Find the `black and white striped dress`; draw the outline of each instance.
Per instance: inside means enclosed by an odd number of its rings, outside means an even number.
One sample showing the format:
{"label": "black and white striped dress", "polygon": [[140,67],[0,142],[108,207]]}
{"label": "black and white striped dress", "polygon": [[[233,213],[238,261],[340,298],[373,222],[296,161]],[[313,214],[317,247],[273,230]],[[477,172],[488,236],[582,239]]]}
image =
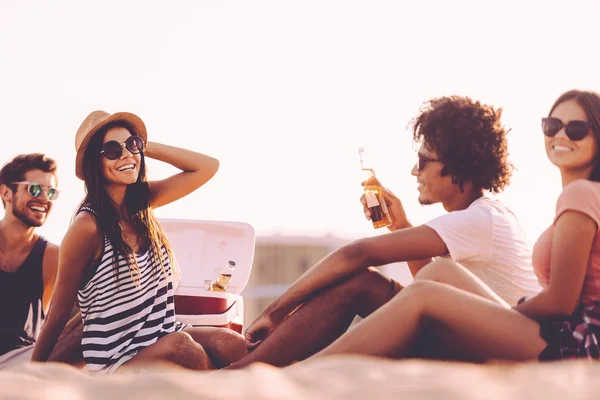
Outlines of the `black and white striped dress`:
{"label": "black and white striped dress", "polygon": [[[92,263],[86,273],[78,292],[78,300],[83,322],[82,352],[90,374],[100,374],[114,371],[137,354],[142,349],[154,343],[167,334],[184,329],[184,325],[175,321],[173,277],[171,265],[164,246],[161,246],[161,260],[169,279],[166,278],[162,268],[153,256],[154,252],[152,246],[136,257],[141,274],[139,283],[134,282],[124,257],[120,255],[114,259],[115,252],[108,237],[104,235],[103,252],[99,262]],[[90,212],[97,217],[97,212],[87,207],[82,207],[83,210]],[[119,267],[117,274],[114,270],[115,260]]]}

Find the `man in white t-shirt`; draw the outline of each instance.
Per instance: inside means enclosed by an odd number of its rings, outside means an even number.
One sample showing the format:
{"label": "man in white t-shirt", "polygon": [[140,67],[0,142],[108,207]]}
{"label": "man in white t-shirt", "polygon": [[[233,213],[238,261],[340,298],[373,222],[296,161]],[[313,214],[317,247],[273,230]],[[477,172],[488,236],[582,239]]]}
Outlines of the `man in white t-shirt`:
{"label": "man in white t-shirt", "polygon": [[[415,279],[436,279],[460,287],[459,279],[452,275],[473,274],[481,279],[493,292],[498,301],[516,305],[519,298],[536,294],[540,289],[531,265],[531,252],[523,232],[514,214],[499,202],[483,195],[487,191],[498,193],[509,183],[512,167],[507,160],[506,131],[500,121],[501,111],[464,97],[453,96],[431,100],[414,122],[413,133],[415,141],[419,143],[418,160],[412,171],[418,182],[419,200],[422,205],[440,203],[448,213],[425,224],[413,227],[406,215],[399,199],[388,190],[383,188],[384,201],[394,217],[394,223],[388,227],[391,233],[355,241],[335,251],[312,267],[265,309],[261,315],[246,331],[249,354],[232,367],[239,368],[258,361],[280,366],[304,359],[324,348],[345,332],[355,316],[366,317],[402,290],[402,286],[372,267],[406,260]],[[422,269],[435,257],[450,257],[462,265],[464,270],[457,271]],[[371,216],[363,196],[361,200],[367,219]]]}
{"label": "man in white t-shirt", "polygon": [[483,196],[473,201],[465,210],[456,210],[425,223],[426,227],[432,228],[444,243],[451,258],[465,267],[485,283],[498,295],[510,305],[516,305],[520,298],[537,294],[541,289],[532,269],[530,248],[515,215],[502,203],[487,196]]}

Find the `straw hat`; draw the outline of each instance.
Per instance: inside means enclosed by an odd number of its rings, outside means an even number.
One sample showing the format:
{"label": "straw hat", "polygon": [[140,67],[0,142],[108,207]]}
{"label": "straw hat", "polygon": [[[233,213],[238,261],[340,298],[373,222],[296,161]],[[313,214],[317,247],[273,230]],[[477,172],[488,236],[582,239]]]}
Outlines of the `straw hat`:
{"label": "straw hat", "polygon": [[77,131],[75,139],[76,159],[76,175],[79,179],[84,180],[83,163],[86,150],[90,140],[99,130],[108,124],[114,122],[122,122],[128,127],[132,134],[139,136],[146,144],[147,140],[147,133],[145,125],[139,117],[131,113],[121,112],[110,114],[104,111],[97,110],[89,114],[83,122]]}

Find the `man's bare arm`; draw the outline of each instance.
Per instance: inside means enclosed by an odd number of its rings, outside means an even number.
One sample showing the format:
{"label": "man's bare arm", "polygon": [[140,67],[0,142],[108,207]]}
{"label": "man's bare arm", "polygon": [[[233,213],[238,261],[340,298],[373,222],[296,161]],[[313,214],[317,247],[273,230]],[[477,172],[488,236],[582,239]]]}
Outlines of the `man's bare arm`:
{"label": "man's bare arm", "polygon": [[338,282],[370,266],[379,266],[395,262],[424,260],[447,254],[448,250],[444,242],[434,230],[427,226],[421,226],[403,229],[388,234],[357,240],[331,253],[308,270],[277,299],[266,308],[265,312],[275,321],[280,321],[314,293]]}

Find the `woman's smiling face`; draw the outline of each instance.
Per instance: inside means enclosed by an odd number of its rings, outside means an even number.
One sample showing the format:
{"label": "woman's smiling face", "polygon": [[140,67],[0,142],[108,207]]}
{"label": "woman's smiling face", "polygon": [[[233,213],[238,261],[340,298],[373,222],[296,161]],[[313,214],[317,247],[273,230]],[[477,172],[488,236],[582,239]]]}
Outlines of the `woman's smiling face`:
{"label": "woman's smiling face", "polygon": [[563,126],[553,137],[544,136],[546,152],[549,159],[552,163],[564,171],[577,172],[589,171],[588,177],[597,162],[598,143],[595,135],[591,129],[589,129],[587,135],[580,140],[572,140],[566,135],[565,126],[571,121],[589,121],[587,114],[581,106],[574,100],[568,100],[559,104],[553,111],[550,117],[558,119],[562,122]]}
{"label": "woman's smiling face", "polygon": [[133,135],[124,127],[113,127],[106,132],[103,142],[105,144],[110,141],[115,141],[122,144],[122,155],[114,161],[102,156],[102,169],[104,177],[109,184],[119,184],[128,185],[136,182],[138,178],[141,161],[141,153],[133,154],[128,150],[124,144],[127,139]]}

